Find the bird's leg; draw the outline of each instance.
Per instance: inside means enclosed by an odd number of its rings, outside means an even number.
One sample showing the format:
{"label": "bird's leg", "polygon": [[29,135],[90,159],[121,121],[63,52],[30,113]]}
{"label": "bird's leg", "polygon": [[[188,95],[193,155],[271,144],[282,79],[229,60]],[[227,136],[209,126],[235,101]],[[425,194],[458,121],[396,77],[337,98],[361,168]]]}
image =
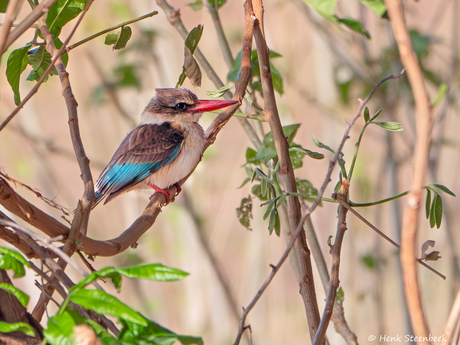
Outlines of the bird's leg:
{"label": "bird's leg", "polygon": [[[156,185],[149,183],[146,184],[154,190],[156,194],[158,192],[164,194],[166,198],[166,204],[169,204],[170,200],[170,196],[169,192],[156,186]],[[150,199],[154,196],[152,196],[148,199]]]}

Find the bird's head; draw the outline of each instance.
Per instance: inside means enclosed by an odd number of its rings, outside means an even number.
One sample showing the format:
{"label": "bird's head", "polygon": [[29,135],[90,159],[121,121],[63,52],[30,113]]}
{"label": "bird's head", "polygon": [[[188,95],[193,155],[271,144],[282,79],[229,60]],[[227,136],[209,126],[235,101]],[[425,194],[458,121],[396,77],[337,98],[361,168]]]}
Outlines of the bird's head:
{"label": "bird's head", "polygon": [[199,100],[196,95],[186,89],[162,88],[156,90],[156,96],[150,100],[141,116],[141,124],[161,123],[167,121],[193,122],[197,122],[201,116],[203,112],[220,109],[237,103],[237,101],[217,100]]}

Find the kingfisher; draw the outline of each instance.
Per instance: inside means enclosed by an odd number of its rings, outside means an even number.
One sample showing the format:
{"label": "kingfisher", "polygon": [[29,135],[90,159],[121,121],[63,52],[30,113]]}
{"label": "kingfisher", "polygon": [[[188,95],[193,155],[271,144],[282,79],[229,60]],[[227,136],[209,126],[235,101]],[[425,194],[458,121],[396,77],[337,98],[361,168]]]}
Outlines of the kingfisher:
{"label": "kingfisher", "polygon": [[176,184],[178,194],[181,190],[179,183],[191,174],[201,159],[206,140],[204,131],[198,122],[203,112],[220,109],[238,103],[238,101],[216,100],[199,100],[195,94],[186,89],[156,88],[156,95],[150,101],[142,113],[139,125],[126,136],[97,180],[95,187],[95,206],[105,199],[105,204],[120,195],[134,189],[152,188],[155,193],[164,193],[168,204],[170,199],[170,193],[165,190]]}

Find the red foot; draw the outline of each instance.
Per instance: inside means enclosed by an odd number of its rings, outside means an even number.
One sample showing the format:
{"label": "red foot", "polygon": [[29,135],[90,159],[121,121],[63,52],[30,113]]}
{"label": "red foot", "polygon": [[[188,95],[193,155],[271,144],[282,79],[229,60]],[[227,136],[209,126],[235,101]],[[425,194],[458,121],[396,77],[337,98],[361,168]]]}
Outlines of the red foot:
{"label": "red foot", "polygon": [[[160,188],[155,185],[147,183],[147,185],[153,189],[154,189],[155,193],[159,193],[158,192],[164,195],[165,195],[166,199],[166,204],[169,204],[170,200],[170,196],[169,192]],[[150,198],[151,199],[153,196],[150,197]]]}

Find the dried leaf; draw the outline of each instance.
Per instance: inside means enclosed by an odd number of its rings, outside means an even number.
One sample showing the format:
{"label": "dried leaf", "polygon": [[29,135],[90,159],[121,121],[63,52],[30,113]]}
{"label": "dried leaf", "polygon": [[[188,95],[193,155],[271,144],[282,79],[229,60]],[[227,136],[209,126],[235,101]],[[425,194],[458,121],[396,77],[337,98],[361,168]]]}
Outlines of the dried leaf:
{"label": "dried leaf", "polygon": [[202,74],[197,62],[196,61],[192,54],[190,50],[186,45],[184,48],[184,64],[185,74],[190,81],[192,85],[192,86],[197,87],[196,86],[200,87],[201,86],[201,82]]}
{"label": "dried leaf", "polygon": [[442,257],[438,254],[441,252],[437,251],[434,251],[427,254],[426,252],[430,247],[434,247],[436,242],[432,240],[428,240],[424,242],[421,248],[421,254],[422,254],[420,259],[426,261],[436,261]]}

